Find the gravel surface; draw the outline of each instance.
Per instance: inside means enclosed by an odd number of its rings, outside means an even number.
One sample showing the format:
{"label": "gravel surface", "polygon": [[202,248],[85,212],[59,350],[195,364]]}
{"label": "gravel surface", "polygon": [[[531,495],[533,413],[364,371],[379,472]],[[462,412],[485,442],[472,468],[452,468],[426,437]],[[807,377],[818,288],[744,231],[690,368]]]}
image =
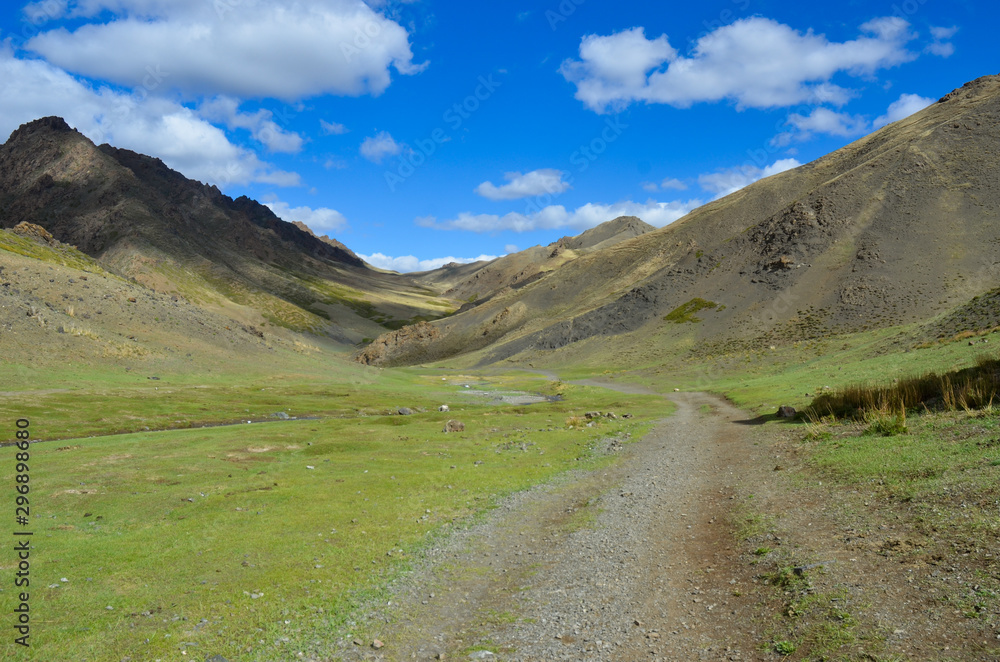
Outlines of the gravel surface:
{"label": "gravel surface", "polygon": [[395,589],[394,605],[370,616],[386,623],[385,648],[378,651],[346,642],[345,657],[360,659],[469,659],[471,654],[499,660],[743,659],[733,645],[725,650],[726,627],[718,640],[705,618],[726,610],[729,593],[701,586],[704,576],[719,571],[711,565],[720,533],[729,540],[719,516],[732,493],[744,448],[739,430],[728,422],[743,416],[716,397],[703,394],[671,394],[679,409],[640,441],[622,446],[609,439],[610,448],[620,448],[621,460],[613,466],[590,473],[577,472],[508,500],[484,522],[451,536],[444,547],[430,551],[425,565]]}

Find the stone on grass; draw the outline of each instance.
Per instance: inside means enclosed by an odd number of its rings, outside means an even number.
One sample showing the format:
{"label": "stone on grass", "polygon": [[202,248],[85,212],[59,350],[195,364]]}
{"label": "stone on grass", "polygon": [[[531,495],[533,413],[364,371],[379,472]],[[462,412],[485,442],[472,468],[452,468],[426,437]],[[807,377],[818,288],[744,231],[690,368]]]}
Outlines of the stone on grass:
{"label": "stone on grass", "polygon": [[778,408],[776,415],[780,418],[786,418],[788,419],[795,418],[796,414],[796,410],[792,407],[783,405]]}
{"label": "stone on grass", "polygon": [[437,409],[441,412],[446,412],[450,411],[450,409],[448,405],[442,405]]}
{"label": "stone on grass", "polygon": [[408,416],[406,415],[411,415],[413,412],[410,408],[404,407],[400,407],[397,411],[399,415]]}
{"label": "stone on grass", "polygon": [[452,419],[447,422],[444,427],[444,433],[455,432],[465,432],[465,425],[460,421]]}

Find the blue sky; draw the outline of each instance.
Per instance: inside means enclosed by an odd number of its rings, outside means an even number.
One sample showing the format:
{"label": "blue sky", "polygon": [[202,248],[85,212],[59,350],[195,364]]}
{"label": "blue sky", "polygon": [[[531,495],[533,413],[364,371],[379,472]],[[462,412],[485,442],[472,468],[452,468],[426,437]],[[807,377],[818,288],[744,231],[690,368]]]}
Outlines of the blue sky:
{"label": "blue sky", "polygon": [[57,114],[92,139],[156,156],[191,178],[216,184],[230,195],[257,198],[287,220],[302,220],[318,233],[336,237],[377,266],[405,271],[514,251],[579,232],[624,213],[659,226],[761,177],[813,160],[889,122],[905,117],[974,77],[1000,73],[1000,53],[994,36],[1000,9],[987,0],[811,3],[759,0],[711,0],[699,3],[641,3],[582,0],[464,3],[441,0],[332,0],[297,3],[266,0],[44,0],[27,4],[5,3],[0,11],[0,141],[24,121]]}

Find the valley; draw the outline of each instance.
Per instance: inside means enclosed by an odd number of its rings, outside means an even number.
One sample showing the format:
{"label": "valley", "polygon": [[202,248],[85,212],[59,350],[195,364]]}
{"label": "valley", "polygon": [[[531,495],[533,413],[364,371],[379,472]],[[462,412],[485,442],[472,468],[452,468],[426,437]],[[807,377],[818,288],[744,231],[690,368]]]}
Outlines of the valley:
{"label": "valley", "polygon": [[[1000,656],[1000,422],[997,368],[1000,214],[1000,76],[985,76],[958,88],[936,103],[812,163],[760,180],[660,228],[623,215],[577,235],[489,260],[406,274],[374,268],[341,242],[280,218],[266,206],[186,178],[152,157],[92,142],[56,116],[25,123],[0,148],[0,426],[0,477],[13,513],[17,421],[30,422],[31,648],[0,640],[0,658],[39,661],[434,659],[995,660]],[[10,552],[0,555],[0,612],[8,618],[23,600],[9,581],[19,564]],[[779,405],[798,410],[792,419],[777,416]]]}

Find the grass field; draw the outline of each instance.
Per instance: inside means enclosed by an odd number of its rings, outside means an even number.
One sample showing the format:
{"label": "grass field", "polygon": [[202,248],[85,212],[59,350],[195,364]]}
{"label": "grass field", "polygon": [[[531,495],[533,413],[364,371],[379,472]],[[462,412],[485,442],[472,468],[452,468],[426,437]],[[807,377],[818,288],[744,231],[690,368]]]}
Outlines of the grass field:
{"label": "grass field", "polygon": [[[241,660],[295,659],[298,653],[321,656],[351,630],[351,611],[374,595],[429,542],[491,506],[502,495],[534,485],[568,469],[595,466],[594,443],[605,436],[642,433],[645,421],[670,411],[661,397],[621,395],[524,375],[484,379],[419,370],[380,371],[331,360],[321,364],[290,356],[284,374],[216,373],[191,376],[160,374],[158,380],[96,369],[50,371],[36,379],[32,393],[5,395],[0,403],[7,439],[13,439],[15,419],[28,418],[35,443],[30,448],[31,568],[30,572],[31,648],[23,649],[6,636],[0,645],[2,659],[95,661],[203,659],[214,654]],[[527,406],[492,405],[465,395],[467,382],[479,390],[523,390],[563,396],[564,400]],[[591,410],[630,412],[635,419],[602,422],[598,427],[569,428],[565,420]],[[0,484],[9,486],[11,518],[14,506],[15,447],[0,448]],[[20,600],[9,581],[0,589],[0,612],[10,615]],[[18,563],[13,552],[0,556],[0,575],[12,576]],[[442,429],[449,417],[465,422],[465,432],[445,434]],[[213,427],[200,426],[241,420],[268,421]],[[307,420],[277,420],[277,411]],[[415,412],[405,417],[396,411],[404,405]]]}

